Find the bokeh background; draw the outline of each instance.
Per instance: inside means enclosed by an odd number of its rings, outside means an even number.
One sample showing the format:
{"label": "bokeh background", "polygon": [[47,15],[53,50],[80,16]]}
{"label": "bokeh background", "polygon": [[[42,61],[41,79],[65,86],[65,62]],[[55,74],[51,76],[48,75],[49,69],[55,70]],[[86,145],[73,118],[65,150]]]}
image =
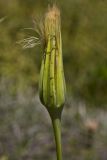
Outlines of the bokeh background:
{"label": "bokeh background", "polygon": [[[64,108],[62,120],[62,131],[63,159],[70,160],[107,160],[107,0],[60,0],[56,2],[61,9],[62,25],[63,51],[64,66],[67,88],[66,104]],[[0,160],[56,160],[55,151],[55,146],[52,129],[51,122],[46,110],[40,103],[38,95],[38,84],[40,67],[42,56],[42,48],[39,46],[23,50],[22,47],[17,44],[17,41],[32,36],[36,36],[36,32],[32,30],[26,30],[23,28],[35,28],[33,21],[35,18],[43,16],[48,6],[53,1],[45,0],[0,0],[0,77]]]}

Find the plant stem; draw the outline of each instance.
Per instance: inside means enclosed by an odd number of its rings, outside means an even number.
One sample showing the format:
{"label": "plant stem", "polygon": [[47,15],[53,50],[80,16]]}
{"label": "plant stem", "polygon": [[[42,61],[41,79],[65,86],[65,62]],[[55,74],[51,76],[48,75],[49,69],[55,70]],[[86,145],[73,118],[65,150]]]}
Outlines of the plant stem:
{"label": "plant stem", "polygon": [[55,139],[56,147],[57,156],[57,160],[62,160],[62,150],[61,137],[61,119],[59,118],[56,118],[52,119],[52,121],[53,127]]}

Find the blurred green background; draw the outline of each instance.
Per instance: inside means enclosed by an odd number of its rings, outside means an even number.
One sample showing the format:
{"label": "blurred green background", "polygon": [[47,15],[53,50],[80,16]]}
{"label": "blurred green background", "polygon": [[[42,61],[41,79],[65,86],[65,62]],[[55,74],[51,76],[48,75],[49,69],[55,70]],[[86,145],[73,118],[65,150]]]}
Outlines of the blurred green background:
{"label": "blurred green background", "polygon": [[[107,160],[107,116],[106,112],[107,104],[107,0],[59,0],[57,3],[61,10],[62,26],[63,52],[64,67],[67,86],[67,98],[62,120],[62,135],[64,148],[63,149],[63,154],[65,160]],[[40,103],[38,96],[38,86],[39,74],[42,56],[42,48],[39,46],[23,50],[17,43],[21,39],[36,35],[35,31],[31,30],[26,30],[23,28],[35,28],[33,21],[36,18],[43,16],[50,2],[51,4],[53,0],[0,0],[0,16],[1,20],[0,27],[0,160],[35,160],[33,159],[42,160],[55,160],[55,148],[52,131],[50,120],[46,111]]]}

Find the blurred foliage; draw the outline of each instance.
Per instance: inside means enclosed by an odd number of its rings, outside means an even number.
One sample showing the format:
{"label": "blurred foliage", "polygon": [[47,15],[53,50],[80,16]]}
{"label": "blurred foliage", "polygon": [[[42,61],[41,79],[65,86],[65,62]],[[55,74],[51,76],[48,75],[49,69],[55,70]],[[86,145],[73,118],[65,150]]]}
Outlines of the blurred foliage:
{"label": "blurred foliage", "polygon": [[[57,2],[61,9],[62,25],[63,49],[65,72],[67,85],[68,89],[68,93],[75,98],[79,98],[85,101],[89,102],[93,104],[99,104],[101,105],[106,104],[107,90],[107,47],[106,43],[107,39],[107,24],[106,20],[107,16],[107,3],[105,0],[101,1],[93,0],[85,0],[68,0],[66,4],[66,0],[61,0]],[[0,25],[0,37],[1,35],[0,44],[0,78],[4,77],[13,83],[12,91],[16,92],[20,88],[21,90],[26,89],[29,87],[36,89],[37,87],[42,53],[41,47],[37,47],[30,49],[22,50],[16,43],[17,41],[30,36],[35,36],[36,33],[33,31],[24,30],[24,28],[30,28],[35,27],[33,23],[34,18],[42,17],[50,1],[34,0],[0,0],[0,18],[7,16]]]}
{"label": "blurred foliage", "polygon": [[[107,159],[107,116],[105,110],[107,109],[101,106],[107,106],[107,30],[107,0],[59,0],[57,2],[61,10],[62,24],[63,53],[65,74],[67,86],[67,102],[63,117],[63,135],[62,133],[64,149],[63,155],[66,160],[103,160]],[[55,160],[55,148],[50,125],[50,120],[42,107],[41,107],[37,97],[33,99],[38,89],[38,84],[41,61],[43,55],[41,46],[36,47],[24,50],[17,44],[17,41],[30,36],[37,36],[34,30],[26,30],[23,28],[34,28],[33,20],[44,15],[45,12],[49,3],[52,3],[52,0],[0,0],[0,160],[31,160],[35,159],[40,160]],[[91,121],[91,125],[98,123],[98,129],[91,133],[93,138],[89,141],[89,135],[90,123],[86,124],[86,119],[95,119],[95,122]],[[86,110],[92,110],[86,112],[83,108],[86,103]],[[89,107],[91,106],[96,106],[96,108]]]}

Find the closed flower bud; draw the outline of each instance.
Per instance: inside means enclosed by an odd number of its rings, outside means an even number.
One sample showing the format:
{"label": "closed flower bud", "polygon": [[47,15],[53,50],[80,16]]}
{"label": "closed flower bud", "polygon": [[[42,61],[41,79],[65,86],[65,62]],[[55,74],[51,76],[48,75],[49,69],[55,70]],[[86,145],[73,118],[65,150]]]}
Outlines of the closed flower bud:
{"label": "closed flower bud", "polygon": [[65,100],[65,82],[63,66],[62,53],[62,42],[61,37],[60,18],[60,12],[56,6],[51,7],[53,8],[49,8],[49,9],[45,16],[44,23],[44,35],[45,39],[44,48],[44,55],[42,60],[40,76],[39,89],[41,103],[48,108],[50,107],[54,107],[58,108],[59,107],[63,107]]}

